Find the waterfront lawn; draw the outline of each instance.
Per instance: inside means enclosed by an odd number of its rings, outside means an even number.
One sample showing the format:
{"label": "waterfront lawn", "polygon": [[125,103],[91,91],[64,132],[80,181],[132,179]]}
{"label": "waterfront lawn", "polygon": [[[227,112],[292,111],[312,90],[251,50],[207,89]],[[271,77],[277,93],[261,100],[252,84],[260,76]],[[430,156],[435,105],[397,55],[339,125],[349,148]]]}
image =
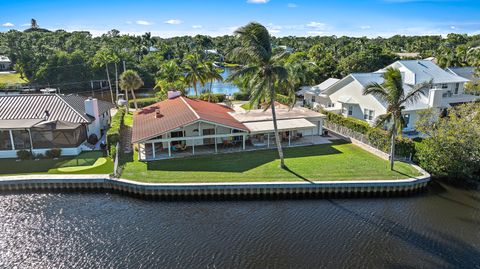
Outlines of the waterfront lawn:
{"label": "waterfront lawn", "polygon": [[146,162],[139,162],[136,155],[129,160],[124,160],[124,166],[122,178],[145,182],[170,183],[203,182],[241,182],[282,181],[318,181],[341,180],[367,180],[402,179],[420,175],[418,171],[408,164],[397,162],[395,166],[395,171],[390,171],[388,162],[349,143],[335,142],[336,143],[303,147],[289,148],[284,149],[288,170],[278,169],[277,151],[275,149],[226,154],[211,155]]}
{"label": "waterfront lawn", "polygon": [[84,152],[77,156],[73,157],[62,157],[55,160],[51,159],[29,160],[18,161],[15,159],[0,159],[0,176],[11,175],[36,174],[111,174],[113,171],[113,163],[111,159],[107,157],[104,157],[102,151],[93,151],[91,152]]}
{"label": "waterfront lawn", "polygon": [[26,80],[22,79],[18,73],[0,73],[0,84],[23,84],[27,82]]}

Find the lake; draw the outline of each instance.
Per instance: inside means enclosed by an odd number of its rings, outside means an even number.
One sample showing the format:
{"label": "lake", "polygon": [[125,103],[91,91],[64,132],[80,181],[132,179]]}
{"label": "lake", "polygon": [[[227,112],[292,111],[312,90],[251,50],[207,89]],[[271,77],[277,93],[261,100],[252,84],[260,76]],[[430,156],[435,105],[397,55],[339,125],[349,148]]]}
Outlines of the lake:
{"label": "lake", "polygon": [[0,268],[260,268],[480,268],[480,192],[463,190],[444,185],[435,184],[427,193],[411,197],[315,200],[203,201],[189,201],[171,202],[151,201],[110,194],[99,193],[7,194],[0,196]]}

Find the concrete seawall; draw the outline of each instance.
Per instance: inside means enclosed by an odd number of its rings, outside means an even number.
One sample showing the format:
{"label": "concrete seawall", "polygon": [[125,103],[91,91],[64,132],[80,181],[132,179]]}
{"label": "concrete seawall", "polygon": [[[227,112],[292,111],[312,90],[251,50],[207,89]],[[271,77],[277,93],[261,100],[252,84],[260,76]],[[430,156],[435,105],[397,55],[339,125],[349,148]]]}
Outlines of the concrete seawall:
{"label": "concrete seawall", "polygon": [[135,196],[165,198],[183,198],[244,197],[326,197],[332,198],[337,197],[399,196],[412,194],[423,190],[430,180],[430,175],[422,170],[422,176],[414,178],[398,180],[346,181],[285,182],[203,183],[164,184],[144,183],[128,180],[111,178],[107,175],[36,175],[5,177],[0,177],[0,192],[36,191],[63,190],[92,190],[119,193]]}

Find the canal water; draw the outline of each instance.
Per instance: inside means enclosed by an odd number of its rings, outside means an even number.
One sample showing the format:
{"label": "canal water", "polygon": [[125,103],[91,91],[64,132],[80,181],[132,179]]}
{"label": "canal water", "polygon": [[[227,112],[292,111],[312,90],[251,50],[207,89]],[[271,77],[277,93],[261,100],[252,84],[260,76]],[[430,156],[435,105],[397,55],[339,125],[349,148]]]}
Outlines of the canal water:
{"label": "canal water", "polygon": [[60,193],[52,194],[8,194],[0,196],[0,268],[421,268],[480,268],[480,192],[463,190],[437,184],[426,193],[412,197],[315,200],[205,201],[161,202],[131,198],[113,194]]}

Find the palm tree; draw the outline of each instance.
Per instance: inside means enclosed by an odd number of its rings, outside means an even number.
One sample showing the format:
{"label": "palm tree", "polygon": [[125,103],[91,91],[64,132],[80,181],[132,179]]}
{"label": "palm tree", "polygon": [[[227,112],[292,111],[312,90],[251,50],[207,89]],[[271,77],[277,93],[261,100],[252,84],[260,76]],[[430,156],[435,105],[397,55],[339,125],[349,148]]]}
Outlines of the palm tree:
{"label": "palm tree", "polygon": [[197,83],[201,83],[199,84],[204,88],[206,80],[205,71],[204,65],[201,62],[200,58],[198,54],[191,54],[186,57],[186,58],[184,62],[185,68],[186,69],[185,82],[192,86],[193,86],[195,93],[196,96],[198,96],[197,85]]}
{"label": "palm tree", "polygon": [[390,169],[393,170],[394,164],[396,134],[400,135],[404,126],[404,119],[402,115],[402,111],[407,104],[415,102],[420,96],[422,90],[427,89],[431,87],[431,82],[425,82],[415,85],[412,89],[407,92],[403,87],[403,82],[401,72],[397,69],[391,67],[386,69],[386,71],[383,75],[384,82],[382,84],[376,83],[370,83],[364,88],[363,93],[365,95],[371,94],[381,99],[387,103],[386,113],[377,117],[375,124],[376,127],[380,127],[390,123],[391,148],[390,151]]}
{"label": "palm tree", "polygon": [[212,62],[206,62],[204,66],[205,66],[205,75],[206,81],[208,81],[210,82],[210,86],[208,92],[208,101],[209,103],[211,98],[212,92],[212,88],[214,80],[215,81],[223,81],[223,78],[215,66]]}
{"label": "palm tree", "polygon": [[[144,83],[143,81],[137,73],[136,71],[132,70],[126,70],[121,74],[120,79],[120,84],[121,88],[125,90],[125,94],[128,95],[128,89],[131,92],[134,102],[135,109],[138,109],[138,107],[134,91],[138,89],[145,84]],[[127,104],[127,114],[129,109],[129,104]]]}
{"label": "palm tree", "polygon": [[101,49],[97,51],[93,58],[93,65],[99,67],[105,67],[111,96],[111,100],[113,104],[115,104],[113,91],[110,78],[109,72],[108,65],[113,62],[117,63],[119,60],[115,53],[110,49],[106,47],[102,47]]}
{"label": "palm tree", "polygon": [[288,79],[288,71],[281,65],[276,62],[284,55],[273,56],[269,33],[265,27],[258,23],[252,22],[236,30],[235,34],[239,39],[241,46],[235,48],[230,52],[231,57],[237,60],[244,65],[238,70],[230,75],[229,80],[234,81],[238,79],[245,80],[251,89],[250,102],[252,106],[257,106],[261,102],[267,102],[265,109],[271,108],[276,143],[280,160],[280,167],[285,169],[284,157],[278,130],[275,108],[275,101],[277,92],[275,88]]}

